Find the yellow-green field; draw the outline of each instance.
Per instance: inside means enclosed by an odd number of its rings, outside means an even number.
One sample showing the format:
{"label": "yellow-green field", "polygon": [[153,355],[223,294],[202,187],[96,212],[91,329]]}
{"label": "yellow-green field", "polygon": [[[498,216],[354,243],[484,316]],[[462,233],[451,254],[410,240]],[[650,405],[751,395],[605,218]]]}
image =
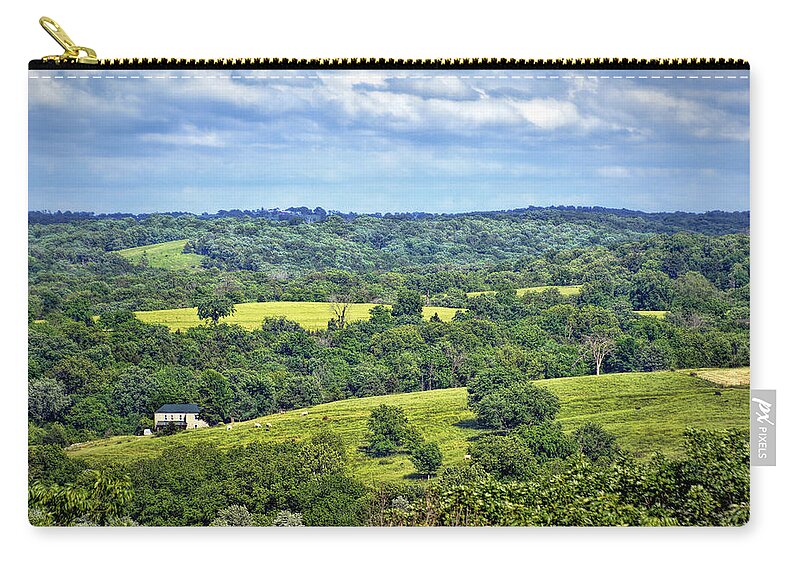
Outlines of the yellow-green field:
{"label": "yellow-green field", "polygon": [[[244,303],[235,305],[236,311],[231,317],[221,319],[220,322],[239,325],[250,330],[260,328],[265,317],[284,317],[298,323],[308,330],[319,330],[327,327],[328,321],[335,316],[330,303],[318,302],[263,302],[259,303]],[[196,308],[180,308],[163,310],[136,312],[135,316],[146,323],[167,325],[171,330],[183,330],[203,324],[198,318]],[[370,315],[369,311],[377,305],[368,303],[360,303],[351,305],[346,314],[346,322],[369,319]],[[435,313],[444,321],[451,321],[458,309],[445,307],[423,307],[423,318],[430,319]]]}
{"label": "yellow-green field", "polygon": [[657,319],[665,319],[668,311],[653,310],[638,310],[633,312],[642,316],[648,316],[653,317]]}
{"label": "yellow-green field", "polygon": [[[561,295],[568,296],[574,296],[580,293],[581,285],[568,285],[566,286],[541,286],[522,288],[517,289],[516,292],[518,296],[522,296],[530,292],[541,292],[550,289],[556,289]],[[474,292],[468,292],[466,297],[474,297],[486,294],[495,294],[497,291],[476,291]]]}
{"label": "yellow-green field", "polygon": [[[169,446],[205,442],[228,448],[256,441],[281,441],[306,438],[318,430],[328,428],[343,438],[356,476],[365,481],[398,481],[413,474],[414,469],[408,456],[403,454],[380,458],[369,457],[360,450],[364,443],[368,418],[372,409],[383,404],[403,407],[412,424],[420,428],[426,439],[438,443],[443,453],[445,466],[463,463],[470,438],[485,431],[474,426],[474,414],[466,407],[466,388],[455,388],[339,401],[238,423],[228,432],[224,426],[188,431],[167,437],[135,436],[114,437],[72,446],[66,451],[69,455],[96,464],[131,461],[139,458],[156,456]],[[722,387],[685,372],[650,372],[553,379],[536,381],[557,393],[563,405],[558,417],[569,433],[589,421],[596,421],[615,434],[623,448],[644,459],[658,450],[673,458],[681,454],[682,433],[686,427],[717,429],[733,427],[748,429],[748,387]],[[718,379],[749,377],[749,369],[703,370]],[[268,431],[253,427],[256,422],[273,424]]]}
{"label": "yellow-green field", "polygon": [[192,270],[201,268],[203,256],[191,253],[183,253],[183,249],[188,240],[182,239],[150,245],[118,250],[116,253],[135,264],[140,262],[145,255],[148,266],[176,270]]}
{"label": "yellow-green field", "polygon": [[710,368],[692,369],[681,370],[682,373],[693,374],[703,379],[721,386],[749,386],[750,382],[750,367],[742,367],[731,369],[714,369]]}

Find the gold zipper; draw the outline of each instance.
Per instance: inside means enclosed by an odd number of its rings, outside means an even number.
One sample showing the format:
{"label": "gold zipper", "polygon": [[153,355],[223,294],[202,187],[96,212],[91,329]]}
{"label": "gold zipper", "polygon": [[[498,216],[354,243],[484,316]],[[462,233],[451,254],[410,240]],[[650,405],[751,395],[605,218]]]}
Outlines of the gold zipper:
{"label": "gold zipper", "polygon": [[99,59],[93,49],[76,45],[55,21],[43,16],[39,21],[42,26],[64,50],[63,54],[44,57],[30,62],[29,69],[45,69],[70,66],[75,68],[92,67],[128,69],[136,68],[147,69],[171,68],[208,69],[420,69],[434,70],[461,69],[624,69],[683,69],[750,70],[749,63],[743,59],[703,58],[661,58],[655,59],[595,58],[540,59],[472,58],[438,59],[335,58],[327,59],[247,58],[193,59],[158,58],[133,58]]}
{"label": "gold zipper", "polygon": [[65,50],[63,54],[43,57],[41,61],[57,63],[68,63],[89,64],[93,65],[99,63],[96,53],[93,49],[76,45],[62,28],[55,21],[48,17],[43,17],[39,19],[39,23],[56,42]]}

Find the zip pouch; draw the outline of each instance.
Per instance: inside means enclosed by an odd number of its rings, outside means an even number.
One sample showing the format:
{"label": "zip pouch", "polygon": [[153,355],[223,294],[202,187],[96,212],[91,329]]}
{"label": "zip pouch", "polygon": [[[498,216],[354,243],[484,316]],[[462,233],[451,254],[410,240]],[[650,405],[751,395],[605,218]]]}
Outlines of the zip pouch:
{"label": "zip pouch", "polygon": [[739,526],[749,518],[749,65],[741,60],[104,60],[74,42],[49,18],[41,21],[65,53],[29,63],[29,518],[32,525],[255,526]]}

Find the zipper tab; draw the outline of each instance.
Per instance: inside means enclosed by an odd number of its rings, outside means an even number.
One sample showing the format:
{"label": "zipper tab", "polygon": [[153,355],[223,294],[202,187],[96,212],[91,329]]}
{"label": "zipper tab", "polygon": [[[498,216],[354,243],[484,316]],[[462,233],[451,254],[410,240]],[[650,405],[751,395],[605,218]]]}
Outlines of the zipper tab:
{"label": "zipper tab", "polygon": [[61,55],[44,56],[41,60],[59,63],[67,62],[71,63],[94,64],[99,64],[96,52],[92,49],[76,45],[62,28],[53,19],[46,17],[41,17],[38,22],[58,44],[66,51]]}

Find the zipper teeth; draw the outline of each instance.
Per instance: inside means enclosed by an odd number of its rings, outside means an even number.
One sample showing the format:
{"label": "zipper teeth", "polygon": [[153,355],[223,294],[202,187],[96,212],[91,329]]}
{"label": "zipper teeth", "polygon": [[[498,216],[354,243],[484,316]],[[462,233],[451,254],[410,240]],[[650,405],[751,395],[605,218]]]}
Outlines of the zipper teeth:
{"label": "zipper teeth", "polygon": [[283,58],[230,58],[208,59],[144,58],[120,58],[116,59],[100,59],[96,65],[78,63],[35,60],[30,63],[29,69],[60,67],[87,68],[173,68],[212,69],[224,68],[273,69],[567,69],[750,69],[749,63],[744,59],[704,58],[660,58],[656,59],[600,58],[532,59],[486,58],[424,59],[366,58],[295,59]]}

